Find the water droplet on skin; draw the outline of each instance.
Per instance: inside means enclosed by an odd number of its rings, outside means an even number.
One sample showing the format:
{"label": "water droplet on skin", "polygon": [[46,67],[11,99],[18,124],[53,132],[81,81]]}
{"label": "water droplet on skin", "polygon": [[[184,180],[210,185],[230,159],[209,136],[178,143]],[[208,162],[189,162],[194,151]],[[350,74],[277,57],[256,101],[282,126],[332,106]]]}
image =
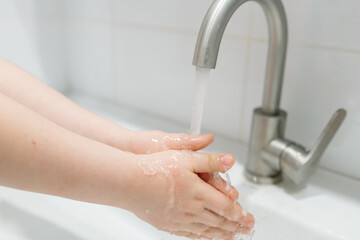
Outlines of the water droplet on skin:
{"label": "water droplet on skin", "polygon": [[162,173],[166,176],[169,176],[170,173],[169,170],[164,167],[165,165],[166,167],[165,161],[161,159],[157,159],[150,161],[142,157],[140,157],[140,158],[137,165],[142,169],[145,175],[155,175],[158,173]]}
{"label": "water droplet on skin", "polygon": [[162,157],[151,159],[150,157],[150,159],[146,157],[139,157],[138,160],[137,164],[142,170],[144,174],[150,176],[154,176],[157,174],[161,174],[165,175],[168,182],[168,187],[167,191],[168,195],[168,202],[166,206],[165,207],[165,211],[168,212],[172,210],[175,206],[175,201],[174,180],[172,176],[171,175],[171,171],[174,169],[178,168],[178,165],[176,164],[178,160],[178,153],[174,152],[172,156],[168,157]]}
{"label": "water droplet on skin", "polygon": [[233,240],[252,240],[253,238],[253,237],[255,230],[253,229],[249,232],[251,233],[246,234],[242,233],[238,233],[234,236]]}
{"label": "water droplet on skin", "polygon": [[248,211],[243,208],[242,209],[242,213],[245,218],[248,214]]}
{"label": "water droplet on skin", "polygon": [[220,177],[218,172],[216,172],[212,174],[214,175],[213,176],[217,184],[218,183],[219,184],[221,182]]}
{"label": "water droplet on skin", "polygon": [[226,172],[225,175],[227,184],[226,189],[228,191],[232,190],[230,188],[231,184],[231,180],[228,172]]}

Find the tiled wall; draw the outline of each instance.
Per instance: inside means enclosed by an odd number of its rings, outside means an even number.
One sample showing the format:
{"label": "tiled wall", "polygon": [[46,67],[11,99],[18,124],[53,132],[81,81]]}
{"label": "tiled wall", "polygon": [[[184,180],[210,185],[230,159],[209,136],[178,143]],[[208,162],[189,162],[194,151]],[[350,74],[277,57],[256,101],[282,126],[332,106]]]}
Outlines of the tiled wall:
{"label": "tiled wall", "polygon": [[[197,33],[211,0],[21,0],[0,0],[1,5],[0,14],[0,51],[3,57],[12,59],[46,81],[60,89],[66,88],[120,104],[126,104],[134,108],[189,125],[194,87],[194,68],[191,64]],[[311,146],[334,111],[341,106],[348,110],[348,117],[325,155],[321,164],[326,167],[360,179],[360,161],[359,157],[360,127],[360,0],[283,0],[287,12],[289,28],[289,44],[281,105],[289,114],[286,132],[287,137],[298,141],[306,146]],[[222,134],[239,141],[248,142],[252,109],[261,102],[267,47],[267,29],[262,11],[256,3],[248,2],[236,12],[225,33],[219,55],[217,69],[212,71],[208,89],[204,117],[204,128],[208,131]],[[61,15],[66,12],[66,29]]]}
{"label": "tiled wall", "polygon": [[[194,86],[194,68],[191,64],[194,47],[201,21],[212,0],[68,0],[68,39],[69,55],[68,64],[72,89],[101,98],[132,106],[138,109],[177,121],[189,124]],[[321,164],[326,167],[360,179],[360,163],[358,147],[360,143],[360,2],[356,0],[339,1],[335,0],[283,0],[287,12],[289,27],[289,41],[282,100],[282,106],[289,114],[286,133],[287,137],[298,141],[306,146],[311,146],[335,110],[341,107],[348,109],[348,117],[325,155]],[[267,48],[267,32],[265,20],[261,8],[255,3],[251,2],[246,4],[237,11],[225,33],[220,51],[217,68],[212,73],[208,88],[204,117],[204,128],[208,131],[219,133],[244,142],[248,141],[251,121],[252,109],[260,104],[262,92]]]}
{"label": "tiled wall", "polygon": [[7,59],[21,66],[42,80],[54,87],[60,90],[64,90],[66,86],[64,80],[65,40],[64,36],[65,30],[65,20],[64,15],[65,5],[64,1],[54,0],[0,0],[0,57]]}

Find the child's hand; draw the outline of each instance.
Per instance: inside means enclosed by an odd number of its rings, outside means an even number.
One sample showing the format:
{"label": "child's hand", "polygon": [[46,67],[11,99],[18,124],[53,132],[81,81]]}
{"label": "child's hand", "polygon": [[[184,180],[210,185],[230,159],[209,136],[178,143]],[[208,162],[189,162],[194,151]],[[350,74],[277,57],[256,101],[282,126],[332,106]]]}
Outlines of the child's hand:
{"label": "child's hand", "polygon": [[148,222],[157,228],[174,234],[184,236],[195,239],[202,238],[231,239],[238,232],[249,232],[255,222],[251,214],[243,215],[241,206],[202,180],[198,174],[210,174],[213,172],[220,172],[228,170],[234,164],[234,159],[232,155],[226,154],[208,154],[189,151],[176,151],[172,150],[158,153],[142,155],[136,155],[138,168],[137,173],[134,177],[134,182],[131,187],[131,193],[128,200],[130,205],[129,209],[142,219]]}
{"label": "child's hand", "polygon": [[[138,154],[146,154],[165,151],[170,150],[190,150],[195,151],[200,150],[206,147],[212,143],[215,137],[211,134],[202,135],[198,136],[182,133],[178,134],[162,132],[162,131],[151,130],[147,131],[132,132],[131,135],[128,146],[126,150]],[[200,178],[228,196],[231,199],[235,201],[238,197],[238,193],[236,189],[231,186],[227,187],[227,183],[219,176],[215,177],[213,173],[203,173],[199,174]]]}
{"label": "child's hand", "polygon": [[214,138],[215,137],[211,134],[196,136],[182,133],[180,134],[167,133],[165,132],[152,130],[150,131],[146,131],[132,132],[129,137],[129,142],[124,150],[138,154],[145,154],[159,152],[169,150],[189,150],[196,151],[204,148],[211,144]]}

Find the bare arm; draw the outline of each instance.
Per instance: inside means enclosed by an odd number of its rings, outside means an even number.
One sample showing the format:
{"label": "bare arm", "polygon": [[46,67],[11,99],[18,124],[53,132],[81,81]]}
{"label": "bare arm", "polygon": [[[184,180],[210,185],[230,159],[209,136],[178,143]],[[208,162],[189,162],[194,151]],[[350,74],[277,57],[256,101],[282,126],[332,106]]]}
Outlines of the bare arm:
{"label": "bare arm", "polygon": [[204,154],[188,151],[170,151],[153,154],[137,155],[125,152],[74,133],[63,128],[0,93],[0,185],[49,194],[90,202],[120,207],[131,211],[144,220],[160,229],[193,238],[203,237],[231,239],[236,232],[248,232],[255,222],[251,215],[244,216],[240,205],[235,203],[230,199],[199,178],[198,173],[207,173],[217,171],[224,171],[230,168],[234,162],[233,156],[226,154]]}
{"label": "bare arm", "polygon": [[29,108],[50,120],[65,128],[84,136],[109,145],[119,147],[126,144],[126,136],[130,131],[115,124],[79,106],[55,90],[45,84],[33,76],[17,66],[5,60],[0,59],[0,92],[21,104]]}
{"label": "bare arm", "polygon": [[[172,134],[159,131],[144,131],[136,132],[128,130],[81,107],[19,67],[5,60],[0,59],[0,92],[12,99],[64,128],[88,138],[122,150],[139,154],[144,153],[152,153],[175,149],[179,150],[198,150],[203,148],[210,144],[213,140],[213,135],[209,134],[200,136],[192,136],[185,134]],[[233,187],[231,192],[227,191],[226,182],[222,179],[214,179],[211,174],[201,174],[200,176],[207,182],[233,199],[237,199],[238,194]]]}
{"label": "bare arm", "polygon": [[[133,155],[81,136],[65,129],[55,124],[0,93],[0,185],[26,190],[50,194],[85,201],[114,205],[108,201],[116,197],[108,195],[114,186],[114,179],[118,179],[117,173],[112,168],[122,172],[122,179],[115,185],[119,193],[127,193],[128,184],[132,182],[133,177],[130,173],[134,166],[132,159]],[[123,206],[121,198],[117,195],[117,206]]]}
{"label": "bare arm", "polygon": [[138,153],[146,153],[157,152],[172,149],[183,149],[198,150],[203,148],[210,144],[213,140],[213,136],[210,134],[202,136],[192,136],[185,134],[171,134],[159,131],[150,131],[138,132],[130,131],[79,106],[58,92],[17,66],[5,60],[0,59],[0,92],[12,99],[38,113],[46,118],[67,129],[86,137],[123,150]]}

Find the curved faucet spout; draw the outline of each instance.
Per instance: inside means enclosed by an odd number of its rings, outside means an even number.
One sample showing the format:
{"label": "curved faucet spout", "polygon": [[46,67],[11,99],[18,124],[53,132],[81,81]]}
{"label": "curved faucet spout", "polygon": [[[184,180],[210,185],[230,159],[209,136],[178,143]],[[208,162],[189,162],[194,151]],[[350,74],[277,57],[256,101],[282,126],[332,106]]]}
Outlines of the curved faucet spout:
{"label": "curved faucet spout", "polygon": [[248,1],[254,1],[260,4],[265,13],[269,29],[269,44],[266,71],[264,93],[263,97],[262,112],[271,115],[275,115],[279,113],[279,108],[281,92],[287,45],[287,27],[285,11],[283,6],[280,0],[215,0],[208,11],[205,17],[200,30],[196,46],[193,63],[196,66],[204,68],[215,68],[219,49],[222,37],[225,29],[233,13],[244,3]]}

